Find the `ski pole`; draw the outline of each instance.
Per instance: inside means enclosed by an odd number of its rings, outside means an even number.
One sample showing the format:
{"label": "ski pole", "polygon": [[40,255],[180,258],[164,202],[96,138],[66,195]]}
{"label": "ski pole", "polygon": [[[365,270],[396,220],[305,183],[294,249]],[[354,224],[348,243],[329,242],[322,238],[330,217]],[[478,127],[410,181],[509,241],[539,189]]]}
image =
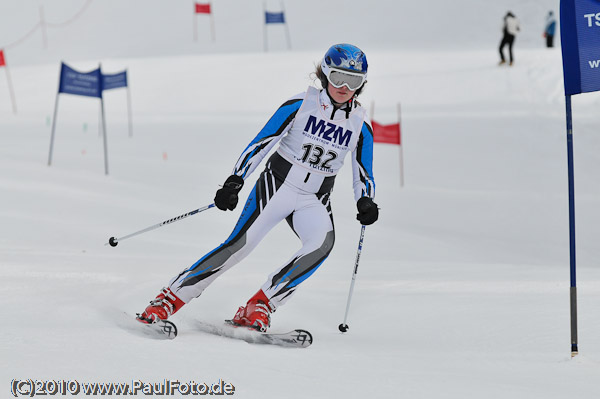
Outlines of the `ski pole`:
{"label": "ski pole", "polygon": [[347,324],[347,319],[349,311],[352,296],[354,288],[355,281],[358,269],[359,262],[363,244],[365,228],[365,225],[362,225],[361,230],[357,253],[356,257],[354,270],[353,272],[347,304],[343,323],[338,326],[339,330],[343,333],[347,331],[350,328]]}
{"label": "ski pole", "polygon": [[215,206],[213,202],[212,204],[196,209],[181,215],[164,221],[155,225],[146,228],[141,230],[119,238],[111,237],[105,245],[111,245],[112,247],[116,247],[120,241],[124,240],[129,238],[146,232],[163,226],[178,221],[206,210],[211,208]]}

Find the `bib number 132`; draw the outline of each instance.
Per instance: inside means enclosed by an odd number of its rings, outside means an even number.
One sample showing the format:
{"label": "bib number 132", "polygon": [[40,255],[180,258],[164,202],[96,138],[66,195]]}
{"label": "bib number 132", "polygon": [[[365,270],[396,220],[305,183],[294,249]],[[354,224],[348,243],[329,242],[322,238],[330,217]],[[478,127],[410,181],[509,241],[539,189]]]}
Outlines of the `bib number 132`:
{"label": "bib number 132", "polygon": [[310,144],[306,144],[302,147],[304,151],[302,158],[301,157],[302,162],[308,162],[312,165],[320,166],[322,168],[331,168],[330,163],[338,157],[338,154],[335,152],[330,150],[325,153],[325,150],[321,146]]}

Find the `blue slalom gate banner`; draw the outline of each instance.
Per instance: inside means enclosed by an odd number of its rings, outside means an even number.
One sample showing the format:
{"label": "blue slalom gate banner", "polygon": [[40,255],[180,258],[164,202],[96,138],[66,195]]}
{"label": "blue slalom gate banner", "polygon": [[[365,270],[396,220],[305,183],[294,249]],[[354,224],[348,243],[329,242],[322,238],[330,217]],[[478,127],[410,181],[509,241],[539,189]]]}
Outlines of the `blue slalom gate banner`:
{"label": "blue slalom gate banner", "polygon": [[572,95],[600,90],[600,0],[561,0],[560,7],[561,38],[565,91],[565,95]]}
{"label": "blue slalom gate banner", "polygon": [[60,93],[99,98],[100,100],[100,106],[102,134],[104,143],[104,152],[105,174],[108,175],[108,154],[107,145],[106,124],[104,106],[103,91],[115,89],[124,87],[127,88],[127,96],[129,127],[129,136],[132,137],[131,106],[131,98],[128,83],[127,70],[119,73],[111,74],[102,74],[101,66],[94,70],[89,72],[80,72],[61,62],[59,85],[55,103],[54,116],[52,126],[48,164],[50,166],[52,162],[54,140]]}
{"label": "blue slalom gate banner", "polygon": [[100,67],[90,72],[79,72],[62,62],[59,87],[59,93],[63,93],[101,98],[104,91],[128,86],[127,71],[114,74],[102,74]]}
{"label": "blue slalom gate banner", "polygon": [[[59,100],[59,93],[90,97],[99,98],[100,102],[101,123],[104,146],[104,154],[105,174],[108,175],[108,155],[107,144],[106,123],[104,106],[103,91],[124,87],[128,88],[127,71],[119,73],[103,75],[101,71],[101,65],[96,69],[89,72],[81,72],[76,70],[61,62],[59,85],[55,103],[54,115],[51,134],[48,162],[49,167],[52,163],[53,150]],[[129,89],[128,92],[129,131],[131,137],[132,132],[131,123],[131,111]]]}
{"label": "blue slalom gate banner", "polygon": [[560,0],[560,20],[566,112],[567,148],[569,218],[570,285],[571,345],[571,353],[572,357],[578,354],[577,301],[576,273],[575,206],[573,139],[571,96],[573,95],[600,90],[600,0]]}
{"label": "blue slalom gate banner", "polygon": [[100,68],[84,73],[75,70],[64,63],[61,63],[61,68],[59,88],[58,92],[62,93],[93,97],[102,98],[102,85],[101,72]]}
{"label": "blue slalom gate banner", "polygon": [[122,72],[114,74],[102,74],[102,90],[107,90],[119,88],[128,86],[127,79],[127,71]]}
{"label": "blue slalom gate banner", "polygon": [[266,10],[266,3],[264,3],[264,9],[265,21],[263,30],[264,42],[264,50],[268,52],[268,43],[267,26],[273,24],[281,24],[285,29],[286,38],[288,47],[288,49],[291,49],[291,41],[289,32],[289,28],[285,18],[285,11],[283,8],[283,1],[281,4],[281,11],[277,12],[271,12]]}
{"label": "blue slalom gate banner", "polygon": [[266,24],[275,23],[285,23],[285,20],[284,13],[282,12],[275,13],[266,11],[265,14],[265,22]]}

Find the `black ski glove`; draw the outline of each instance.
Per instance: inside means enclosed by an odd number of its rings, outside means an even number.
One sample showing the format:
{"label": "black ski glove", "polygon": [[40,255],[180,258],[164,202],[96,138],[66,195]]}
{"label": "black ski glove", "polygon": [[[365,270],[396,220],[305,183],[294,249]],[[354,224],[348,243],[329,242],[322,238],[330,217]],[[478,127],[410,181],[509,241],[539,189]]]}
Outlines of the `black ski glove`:
{"label": "black ski glove", "polygon": [[242,178],[236,175],[231,175],[227,179],[223,185],[224,186],[217,191],[214,200],[216,207],[223,211],[230,210],[234,210],[237,205],[238,201],[238,192],[242,189],[244,182]]}
{"label": "black ski glove", "polygon": [[361,224],[366,225],[370,225],[378,220],[378,207],[376,203],[372,199],[368,197],[361,197],[357,202],[357,208],[358,210],[357,219]]}

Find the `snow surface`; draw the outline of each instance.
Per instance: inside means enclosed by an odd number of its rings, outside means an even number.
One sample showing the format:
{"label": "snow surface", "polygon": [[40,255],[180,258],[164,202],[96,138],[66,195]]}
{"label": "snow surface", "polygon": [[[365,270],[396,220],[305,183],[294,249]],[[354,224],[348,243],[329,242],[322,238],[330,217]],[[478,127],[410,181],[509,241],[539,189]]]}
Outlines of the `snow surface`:
{"label": "snow surface", "polygon": [[[558,1],[444,2],[375,1],[369,11],[359,1],[286,1],[294,51],[284,51],[284,40],[276,52],[262,53],[261,1],[216,1],[217,43],[192,43],[190,2],[142,1],[94,1],[80,19],[65,28],[49,30],[49,48],[43,51],[39,34],[6,51],[19,112],[13,116],[3,68],[0,72],[0,281],[2,319],[0,396],[8,398],[11,379],[63,379],[84,382],[158,382],[169,379],[212,383],[222,379],[236,386],[234,398],[600,398],[600,259],[599,94],[573,97],[575,153],[580,356],[570,359],[568,214],[565,124],[560,50],[542,48],[541,28],[547,9],[558,10]],[[375,172],[380,221],[367,228],[346,334],[336,329],[343,319],[360,228],[356,220],[348,166],[340,174],[333,197],[337,240],[329,259],[273,317],[273,332],[305,327],[316,339],[310,349],[296,350],[259,346],[202,333],[194,328],[198,321],[217,323],[228,317],[258,289],[268,274],[286,260],[300,245],[285,223],[277,227],[251,255],[173,317],[181,333],[173,342],[140,337],[125,315],[141,311],[170,278],[226,239],[241,210],[224,213],[214,209],[126,241],[113,248],[104,245],[110,236],[122,236],[209,203],[238,156],[280,103],[312,83],[309,74],[328,46],[337,41],[354,41],[366,50],[370,66],[368,89],[360,98],[368,108],[374,101],[376,121],[394,123],[397,102],[401,102],[406,187],[400,187],[398,146],[375,145]],[[94,99],[64,95],[60,97],[53,166],[46,166],[60,59],[79,70],[91,70],[101,61],[104,72],[130,71],[134,134],[128,137],[125,89],[105,93],[110,175],[104,176],[102,141],[98,133],[99,102]],[[85,1],[0,1],[0,46],[15,40],[43,3],[47,20],[66,21]],[[509,7],[523,21],[524,33],[516,42],[516,66],[497,67],[500,18]],[[257,13],[257,27],[242,17]],[[369,24],[347,24],[365,18]]]}

